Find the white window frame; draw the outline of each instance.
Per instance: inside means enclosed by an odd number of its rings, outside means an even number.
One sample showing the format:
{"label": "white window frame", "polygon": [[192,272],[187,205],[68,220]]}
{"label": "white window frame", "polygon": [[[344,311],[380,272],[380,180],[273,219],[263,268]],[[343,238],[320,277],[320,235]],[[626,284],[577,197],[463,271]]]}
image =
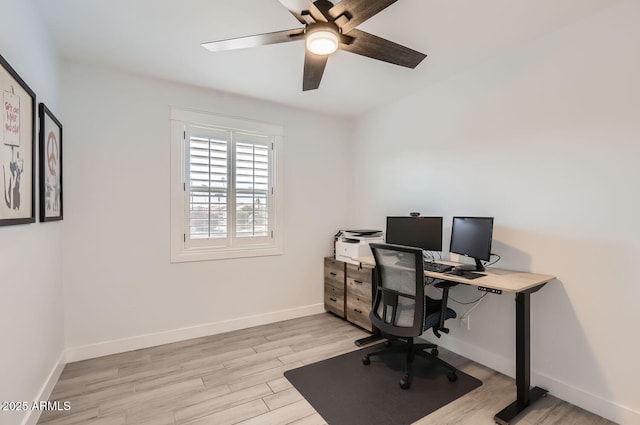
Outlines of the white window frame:
{"label": "white window frame", "polygon": [[[283,235],[282,217],[283,205],[282,158],[283,128],[278,125],[181,108],[170,107],[171,137],[171,263],[277,255],[283,254]],[[265,136],[266,143],[271,145],[270,166],[270,189],[268,207],[268,237],[258,237],[236,238],[231,226],[228,230],[228,238],[193,239],[189,238],[189,183],[186,172],[188,165],[189,155],[186,149],[191,127],[201,127],[224,131],[245,133]],[[227,198],[235,202],[235,188],[232,183],[228,189]],[[231,207],[228,212],[228,223],[235,223],[235,210]],[[230,176],[233,174],[235,154],[228,158]]]}

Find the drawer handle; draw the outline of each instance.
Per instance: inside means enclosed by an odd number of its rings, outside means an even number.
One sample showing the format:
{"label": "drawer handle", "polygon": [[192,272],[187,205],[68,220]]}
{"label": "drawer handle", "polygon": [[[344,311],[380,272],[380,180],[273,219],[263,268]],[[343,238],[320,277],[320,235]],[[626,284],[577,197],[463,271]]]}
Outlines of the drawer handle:
{"label": "drawer handle", "polygon": [[330,272],[330,275],[335,276],[336,276],[338,275],[334,272]]}
{"label": "drawer handle", "polygon": [[354,310],[356,313],[363,314],[363,311],[362,311],[358,309],[354,309]]}
{"label": "drawer handle", "polygon": [[355,280],[353,281],[357,284],[361,284],[364,282],[360,280]]}
{"label": "drawer handle", "polygon": [[330,300],[334,302],[337,302],[337,299],[333,298],[330,297]]}

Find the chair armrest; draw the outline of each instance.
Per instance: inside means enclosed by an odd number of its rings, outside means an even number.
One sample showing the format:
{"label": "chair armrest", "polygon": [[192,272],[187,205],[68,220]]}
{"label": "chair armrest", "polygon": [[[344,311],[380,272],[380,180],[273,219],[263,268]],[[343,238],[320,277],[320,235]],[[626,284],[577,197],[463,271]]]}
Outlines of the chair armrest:
{"label": "chair armrest", "polygon": [[444,326],[446,318],[446,313],[448,301],[448,297],[449,289],[459,284],[457,282],[444,281],[443,282],[435,284],[436,288],[441,288],[443,291],[441,302],[440,321],[436,329],[434,326],[433,330],[434,334],[439,338],[440,336],[439,332],[449,333],[449,329]]}
{"label": "chair armrest", "polygon": [[435,287],[440,288],[442,289],[447,288],[447,289],[458,285],[460,283],[456,282],[442,280],[434,284]]}

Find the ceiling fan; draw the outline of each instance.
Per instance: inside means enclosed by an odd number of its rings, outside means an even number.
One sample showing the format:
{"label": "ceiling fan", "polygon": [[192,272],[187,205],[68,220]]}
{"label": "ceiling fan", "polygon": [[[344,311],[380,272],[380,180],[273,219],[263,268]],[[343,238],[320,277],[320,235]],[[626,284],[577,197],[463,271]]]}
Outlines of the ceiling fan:
{"label": "ceiling fan", "polygon": [[339,49],[371,58],[414,69],[427,55],[406,47],[357,29],[356,27],[398,0],[342,0],[335,4],[327,0],[279,0],[304,27],[300,28],[231,39],[202,43],[203,47],[213,52],[295,41],[304,39],[306,44],[303,80],[303,91],[313,90],[319,87],[329,55]]}

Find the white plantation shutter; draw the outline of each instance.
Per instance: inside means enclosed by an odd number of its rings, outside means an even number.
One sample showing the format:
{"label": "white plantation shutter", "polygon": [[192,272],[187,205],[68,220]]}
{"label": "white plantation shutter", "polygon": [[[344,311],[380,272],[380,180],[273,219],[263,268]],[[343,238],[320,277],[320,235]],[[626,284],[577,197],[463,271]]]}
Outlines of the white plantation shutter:
{"label": "white plantation shutter", "polygon": [[236,212],[235,219],[235,233],[237,238],[246,238],[267,237],[269,229],[270,177],[270,151],[268,137],[239,133],[236,138],[235,149],[235,208]]}
{"label": "white plantation shutter", "polygon": [[[213,125],[196,124],[180,121],[172,123],[175,138],[182,131],[182,192],[181,196],[182,214],[172,206],[172,245],[172,261],[182,261],[262,255],[272,255],[281,253],[281,228],[278,224],[276,208],[281,201],[276,183],[276,156],[281,136],[281,129],[273,126],[258,125],[257,130],[277,128],[275,134],[264,131],[238,129],[237,119],[227,118],[223,122],[236,124],[227,128]],[[182,241],[177,240],[180,235],[175,216],[183,216]],[[172,204],[179,185],[172,184]],[[202,116],[198,116],[198,121],[202,122]],[[176,154],[178,144],[174,146]]]}
{"label": "white plantation shutter", "polygon": [[189,239],[205,239],[209,238],[226,239],[228,234],[228,211],[229,155],[230,132],[198,127],[191,127],[189,132],[187,174],[188,178],[189,232]]}

